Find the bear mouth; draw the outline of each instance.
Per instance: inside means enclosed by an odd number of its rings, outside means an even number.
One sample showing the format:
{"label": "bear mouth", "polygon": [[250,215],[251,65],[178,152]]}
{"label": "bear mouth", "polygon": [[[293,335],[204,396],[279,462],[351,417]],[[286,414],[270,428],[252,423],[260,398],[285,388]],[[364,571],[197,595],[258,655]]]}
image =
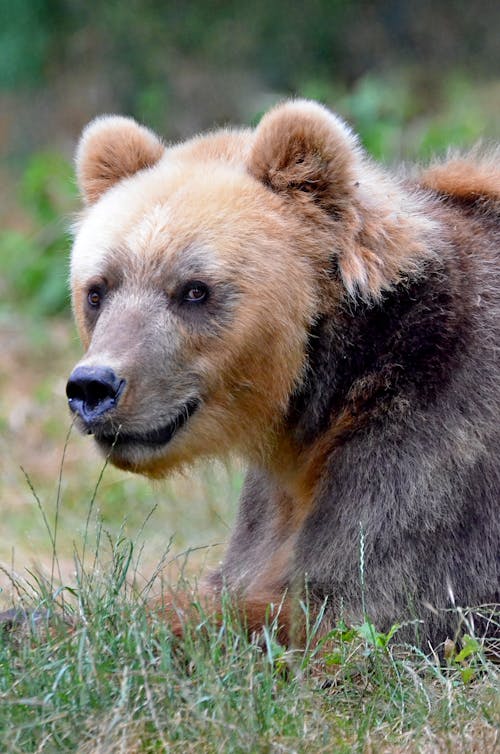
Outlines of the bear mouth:
{"label": "bear mouth", "polygon": [[167,424],[143,433],[128,432],[121,429],[111,433],[102,429],[94,430],[93,434],[97,442],[112,450],[120,449],[132,446],[143,446],[153,448],[159,447],[168,444],[174,436],[187,422],[199,407],[200,402],[196,399],[190,399],[183,405],[174,418]]}

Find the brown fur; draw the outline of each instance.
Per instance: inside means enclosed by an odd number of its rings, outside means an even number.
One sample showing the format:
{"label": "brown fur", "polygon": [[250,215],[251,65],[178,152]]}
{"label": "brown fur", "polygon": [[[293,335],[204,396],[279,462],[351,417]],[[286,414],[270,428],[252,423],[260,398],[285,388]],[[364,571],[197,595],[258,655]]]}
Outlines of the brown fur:
{"label": "brown fur", "polygon": [[500,157],[500,149],[492,154],[485,156],[478,155],[477,161],[472,161],[471,157],[453,156],[443,162],[432,165],[422,172],[420,179],[421,184],[435,191],[455,197],[462,200],[490,199],[495,200],[500,200],[500,177],[498,169],[498,164]]}
{"label": "brown fur", "polygon": [[[291,600],[279,592],[272,593],[261,588],[259,594],[254,597],[233,596],[229,606],[241,620],[242,625],[249,635],[261,633],[263,626],[276,621],[276,636],[279,641],[286,645],[292,641],[302,644],[304,640],[304,626],[299,614]],[[163,620],[167,621],[174,635],[181,637],[188,625],[195,626],[205,615],[212,622],[221,623],[224,612],[219,594],[213,590],[207,589],[197,593],[178,592],[173,594],[169,602],[164,598],[151,605],[151,613]]]}
{"label": "brown fur", "polygon": [[264,117],[258,129],[249,160],[251,173],[276,192],[289,197],[299,212],[303,222],[310,222],[320,229],[328,219],[325,231],[330,237],[333,232],[338,253],[338,263],[346,286],[350,292],[358,290],[368,297],[378,298],[384,290],[396,284],[404,274],[415,271],[429,252],[426,241],[433,224],[418,214],[418,202],[413,208],[411,199],[399,208],[398,194],[394,186],[388,185],[386,196],[373,190],[386,180],[375,168],[362,162],[356,138],[327,113],[314,106],[310,112],[297,117],[297,109],[294,102],[277,108]]}
{"label": "brown fur", "polygon": [[100,196],[118,181],[156,163],[162,155],[164,148],[160,140],[150,131],[142,126],[139,132],[134,121],[124,118],[113,118],[109,120],[95,121],[91,139],[87,139],[85,131],[82,137],[77,158],[78,170],[78,182],[85,200],[91,204],[98,200]]}
{"label": "brown fur", "polygon": [[[452,494],[459,472],[446,476],[455,461],[445,454],[455,446],[465,468],[477,443],[478,457],[489,441],[490,373],[476,397],[484,414],[471,436],[464,411],[472,390],[463,384],[464,400],[456,409],[447,391],[449,383],[467,377],[474,365],[489,360],[481,349],[491,334],[488,282],[477,295],[468,290],[490,278],[477,268],[476,252],[485,269],[492,268],[493,203],[499,198],[500,181],[494,158],[458,158],[426,169],[413,184],[390,176],[367,160],[351,131],[327,110],[313,103],[290,101],[269,112],[254,131],[221,131],[166,149],[152,133],[126,119],[105,119],[87,127],[77,154],[77,174],[87,208],[80,219],[71,267],[75,316],[87,353],[78,368],[113,369],[126,387],[111,412],[83,422],[117,466],[158,478],[201,457],[241,455],[251,467],[236,527],[224,565],[202,598],[204,607],[220,616],[219,590],[227,585],[251,632],[275,614],[267,604],[280,605],[280,636],[287,641],[293,632],[294,593],[312,569],[319,602],[328,594],[334,606],[345,583],[355,591],[359,521],[368,520],[367,542],[382,547],[377,505],[396,528],[386,561],[372,565],[386,591],[373,600],[381,621],[399,620],[404,588],[395,583],[410,574],[412,586],[420,576],[404,547],[407,530],[396,532],[399,521],[422,519],[430,532],[437,532],[440,510],[427,505],[433,495]],[[199,405],[176,436],[161,444],[140,439],[156,428],[165,428],[194,395]],[[416,470],[426,450],[434,481],[415,510],[405,511],[406,502],[423,483]],[[179,632],[192,613],[190,598],[176,597],[163,610]],[[477,359],[461,371],[460,360],[485,301]],[[185,306],[183,285],[201,280],[210,290],[209,299],[200,307]],[[456,418],[445,449],[430,447],[451,414]],[[97,286],[103,292],[100,311],[89,310],[87,293]],[[341,472],[343,456],[367,435],[368,441]],[[386,477],[377,483],[381,500],[374,501],[370,483],[386,463]],[[345,560],[353,563],[347,579],[335,582]],[[126,439],[110,447],[109,436],[119,430]],[[441,401],[446,415],[437,420],[432,412]],[[406,427],[408,448],[398,438],[399,427]],[[353,600],[346,613],[359,618],[359,608]],[[364,478],[364,465],[374,458],[371,476]],[[404,499],[390,497],[405,483]],[[427,582],[437,583],[442,575],[432,572]],[[456,204],[469,202],[468,215]],[[388,575],[390,559],[400,557]],[[343,518],[351,508],[356,521]]]}

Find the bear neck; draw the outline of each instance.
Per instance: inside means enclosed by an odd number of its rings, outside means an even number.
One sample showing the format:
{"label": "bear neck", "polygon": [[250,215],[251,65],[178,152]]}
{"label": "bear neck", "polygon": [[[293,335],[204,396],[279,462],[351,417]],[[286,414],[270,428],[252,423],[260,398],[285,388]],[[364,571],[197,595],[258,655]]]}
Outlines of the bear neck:
{"label": "bear neck", "polygon": [[405,406],[419,407],[424,410],[436,401],[439,394],[446,389],[459,362],[459,357],[466,345],[471,327],[467,322],[472,291],[457,289],[457,278],[444,260],[429,260],[418,277],[402,281],[376,302],[354,301],[345,298],[319,317],[310,331],[307,346],[304,379],[291,397],[283,432],[286,454],[297,469],[301,466],[300,460],[316,455],[321,444],[330,450],[348,441],[351,437],[377,424],[401,418]]}

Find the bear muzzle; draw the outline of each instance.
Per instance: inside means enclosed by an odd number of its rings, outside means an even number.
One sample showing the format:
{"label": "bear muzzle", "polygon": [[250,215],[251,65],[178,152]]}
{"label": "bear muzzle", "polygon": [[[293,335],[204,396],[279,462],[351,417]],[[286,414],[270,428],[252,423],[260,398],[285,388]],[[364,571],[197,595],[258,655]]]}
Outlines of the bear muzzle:
{"label": "bear muzzle", "polygon": [[181,430],[199,407],[200,401],[196,398],[191,398],[176,409],[171,419],[165,423],[141,432],[131,432],[122,426],[112,430],[106,428],[106,424],[98,424],[92,431],[97,442],[105,449],[120,454],[126,453],[130,450],[141,448],[145,451],[160,449],[171,441],[180,429]]}
{"label": "bear muzzle", "polygon": [[162,447],[169,443],[177,432],[183,427],[199,407],[201,400],[193,394],[181,404],[174,407],[167,421],[140,432],[129,430],[126,419],[123,424],[113,411],[117,408],[126,385],[126,380],[118,377],[110,367],[80,365],[75,368],[67,382],[66,391],[69,407],[79,420],[80,429],[89,434],[93,434],[97,443],[105,450],[113,453],[113,457],[139,447],[153,449]]}
{"label": "bear muzzle", "polygon": [[82,420],[85,428],[88,432],[92,432],[93,425],[102,420],[105,415],[116,407],[123,392],[126,383],[125,379],[120,379],[111,368],[99,366],[77,366],[71,374],[66,387],[66,392],[70,410]]}

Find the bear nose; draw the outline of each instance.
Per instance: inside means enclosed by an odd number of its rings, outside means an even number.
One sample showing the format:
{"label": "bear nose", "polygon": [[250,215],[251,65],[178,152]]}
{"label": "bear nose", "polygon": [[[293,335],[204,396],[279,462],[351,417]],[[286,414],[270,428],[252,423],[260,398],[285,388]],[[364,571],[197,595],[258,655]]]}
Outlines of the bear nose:
{"label": "bear nose", "polygon": [[69,406],[72,412],[77,413],[88,427],[99,418],[116,406],[125,385],[125,380],[118,378],[112,369],[108,367],[90,366],[79,366],[74,369],[67,382],[66,391]]}

